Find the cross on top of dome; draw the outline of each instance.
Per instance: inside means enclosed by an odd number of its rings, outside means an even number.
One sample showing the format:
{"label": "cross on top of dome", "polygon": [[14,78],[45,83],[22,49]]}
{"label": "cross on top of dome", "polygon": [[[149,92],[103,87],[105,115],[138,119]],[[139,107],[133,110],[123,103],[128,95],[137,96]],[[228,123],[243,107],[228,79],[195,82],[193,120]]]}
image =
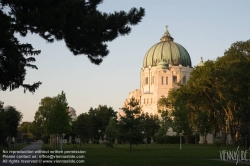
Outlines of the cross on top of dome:
{"label": "cross on top of dome", "polygon": [[163,36],[160,40],[161,41],[173,41],[173,39],[170,34],[168,30],[168,26],[166,24],[165,28],[166,26],[166,30]]}

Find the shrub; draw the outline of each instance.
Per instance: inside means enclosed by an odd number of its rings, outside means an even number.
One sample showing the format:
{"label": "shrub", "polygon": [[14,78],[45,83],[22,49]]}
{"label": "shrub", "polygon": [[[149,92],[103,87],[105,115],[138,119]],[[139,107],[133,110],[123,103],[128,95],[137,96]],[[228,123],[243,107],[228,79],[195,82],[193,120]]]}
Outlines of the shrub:
{"label": "shrub", "polygon": [[107,148],[113,148],[114,146],[113,147],[113,143],[109,142],[106,142],[105,144]]}

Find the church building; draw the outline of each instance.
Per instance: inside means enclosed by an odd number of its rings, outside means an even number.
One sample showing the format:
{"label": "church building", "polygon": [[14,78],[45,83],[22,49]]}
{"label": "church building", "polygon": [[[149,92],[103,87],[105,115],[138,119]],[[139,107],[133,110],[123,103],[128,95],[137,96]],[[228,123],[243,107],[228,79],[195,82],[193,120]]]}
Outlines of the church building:
{"label": "church building", "polygon": [[177,83],[186,84],[190,76],[192,69],[192,64],[190,56],[187,50],[181,45],[175,42],[173,37],[172,37],[169,32],[167,28],[165,32],[159,42],[153,45],[146,53],[143,60],[143,65],[140,72],[140,89],[137,89],[129,94],[128,99],[124,103],[123,107],[129,99],[133,97],[139,101],[144,113],[154,114],[152,115],[158,114],[157,101],[163,96],[167,97],[169,90],[173,88],[177,88]]}

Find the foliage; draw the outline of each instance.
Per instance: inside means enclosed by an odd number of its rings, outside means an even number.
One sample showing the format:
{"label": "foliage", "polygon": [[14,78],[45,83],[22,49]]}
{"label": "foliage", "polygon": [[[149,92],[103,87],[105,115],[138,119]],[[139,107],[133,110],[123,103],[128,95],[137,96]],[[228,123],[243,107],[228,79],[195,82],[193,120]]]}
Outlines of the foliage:
{"label": "foliage", "polygon": [[39,107],[37,112],[35,114],[35,118],[33,124],[34,131],[35,130],[39,132],[35,133],[41,136],[45,141],[49,136],[51,134],[58,134],[67,133],[71,131],[71,127],[70,122],[71,122],[71,118],[68,112],[68,104],[66,99],[66,95],[64,92],[60,92],[62,93],[60,94],[55,97],[46,97],[42,99]]}
{"label": "foliage", "polygon": [[48,134],[53,134],[58,133],[56,134],[69,133],[71,130],[71,126],[70,124],[71,118],[68,111],[68,105],[66,97],[66,95],[64,92],[60,92],[62,93],[55,97],[54,96],[55,102],[52,111],[51,110],[50,115],[48,118],[48,124],[47,128]]}
{"label": "foliage", "polygon": [[31,124],[31,122],[22,122],[22,123],[18,128],[19,131],[25,134],[29,132],[30,132]]}
{"label": "foliage", "polygon": [[107,105],[99,105],[98,108],[92,109],[94,108],[90,108],[89,112],[88,113],[90,119],[90,123],[92,127],[92,132],[91,134],[92,138],[98,139],[99,140],[101,136],[103,138],[106,127],[109,124],[110,118],[117,118],[116,116],[116,112],[114,111],[112,107],[108,107]]}
{"label": "foliage", "polygon": [[[204,63],[204,66],[200,66],[193,69],[188,83],[184,86],[180,86],[178,90],[174,90],[169,94],[169,98],[171,101],[174,108],[173,114],[174,116],[174,124],[178,121],[184,124],[179,124],[174,126],[181,126],[182,131],[186,127],[187,127],[200,134],[206,136],[207,133],[215,133],[222,130],[222,143],[225,143],[227,134],[230,133],[233,143],[236,143],[236,139],[242,138],[250,133],[250,122],[249,118],[250,114],[249,107],[250,109],[250,73],[249,69],[250,61],[250,40],[233,43],[229,49],[225,51],[224,56],[218,58],[214,61],[210,60]],[[237,138],[237,132],[240,137]]]}
{"label": "foliage", "polygon": [[0,126],[0,145],[2,145],[4,141],[7,137],[16,137],[17,133],[17,130],[19,125],[22,118],[22,114],[19,110],[18,112],[15,107],[10,106],[4,110],[3,107],[3,102],[0,102],[0,121],[1,119]]}
{"label": "foliage", "polygon": [[101,137],[103,138],[104,137],[104,133],[106,129],[106,128],[109,124],[110,119],[116,119],[116,113],[113,109],[112,107],[109,107],[105,105],[99,105],[98,108],[92,109],[94,108],[90,108],[89,112],[81,114],[78,116],[76,121],[72,123],[72,134],[75,134],[76,137],[80,136],[80,138],[86,142],[89,142],[87,141],[91,140],[95,143],[98,143],[98,141]]}
{"label": "foliage", "polygon": [[167,133],[170,127],[172,127],[173,121],[171,115],[173,105],[172,104],[170,99],[163,96],[157,101],[158,112],[161,113],[161,119],[160,124],[161,126],[158,133],[156,134],[157,142],[160,143],[160,142],[162,143],[167,141],[166,138]]}
{"label": "foliage", "polygon": [[141,118],[140,114],[141,112],[141,108],[138,101],[134,98],[131,98],[129,102],[121,109],[123,110],[125,114],[124,116],[120,115],[119,127],[120,131],[119,131],[125,141],[128,141],[130,145],[130,152],[132,149],[132,144],[137,144],[142,141],[143,137],[141,127]]}
{"label": "foliage", "polygon": [[37,67],[30,63],[35,62],[34,56],[40,54],[40,50],[34,50],[31,44],[21,44],[14,35],[19,34],[24,37],[29,33],[37,34],[49,43],[51,43],[56,40],[58,41],[63,40],[71,52],[75,55],[85,54],[93,64],[100,64],[104,58],[108,55],[109,51],[106,43],[112,41],[120,35],[128,35],[131,31],[131,26],[138,24],[146,13],[143,8],[138,9],[133,8],[128,12],[123,11],[111,13],[107,13],[97,10],[98,5],[104,1],[102,0],[91,0],[87,1],[71,0],[47,0],[43,1],[23,0],[16,1],[4,0],[0,0],[0,34],[1,38],[0,43],[0,67],[1,65],[0,75],[1,79],[0,84],[0,90],[4,91],[8,89],[13,90],[20,87],[24,87],[24,91],[28,90],[33,93],[41,84],[41,82],[37,82],[31,85],[29,84],[24,84],[27,66],[37,70]]}
{"label": "foliage", "polygon": [[166,144],[168,142],[167,139],[167,132],[166,128],[165,128],[161,126],[158,131],[155,135],[156,142],[159,144]]}
{"label": "foliage", "polygon": [[172,104],[170,100],[164,96],[160,96],[162,97],[157,101],[158,112],[161,113],[165,111],[171,110],[172,108]]}
{"label": "foliage", "polygon": [[4,11],[3,5],[2,7],[3,3],[1,0],[0,5],[0,34],[1,38],[0,43],[0,68],[1,66],[0,75],[1,78],[0,83],[0,90],[4,91],[8,89],[13,90],[20,87],[24,87],[24,92],[28,90],[33,93],[40,86],[41,82],[37,82],[31,85],[23,83],[25,79],[26,71],[26,66],[31,68],[36,69],[38,68],[30,63],[35,62],[34,56],[39,54],[41,52],[35,49],[29,44],[21,44],[18,40],[14,35],[18,26],[15,21],[14,17],[8,16]]}
{"label": "foliage", "polygon": [[22,118],[22,114],[19,110],[18,112],[15,107],[10,106],[4,113],[5,113],[4,116],[4,120],[6,124],[6,128],[5,128],[7,136],[15,137],[17,134],[17,130],[20,122]]}
{"label": "foliage", "polygon": [[90,137],[91,139],[91,131],[93,131],[93,126],[91,124],[90,118],[88,114],[87,113],[84,113],[80,114],[77,118],[77,119],[74,123],[74,128],[76,135],[76,136],[80,136],[81,139],[85,141],[83,142],[87,142]]}
{"label": "foliage", "polygon": [[3,104],[4,104],[1,100],[0,102],[0,145],[2,145],[5,137],[4,138],[5,132],[6,131],[4,131],[6,126],[4,125],[6,125],[4,121],[5,117],[4,119],[4,113]]}
{"label": "foliage", "polygon": [[109,126],[107,126],[105,131],[106,139],[108,142],[107,146],[109,147],[113,147],[113,144],[115,140],[116,139],[118,134],[117,123],[116,119],[112,118],[111,117],[108,125]]}
{"label": "foliage", "polygon": [[25,141],[34,140],[36,138],[33,132],[35,131],[33,131],[32,122],[22,122],[22,123],[18,128],[18,129],[22,134],[23,136],[27,136],[27,138],[30,139]]}
{"label": "foliage", "polygon": [[42,99],[41,100],[40,105],[38,109],[38,111],[36,111],[33,124],[35,131],[37,131],[37,135],[41,137],[43,134],[43,138],[45,136],[49,136],[49,134],[47,130],[48,129],[49,117],[52,111],[53,111],[53,107],[55,102],[55,99],[51,97],[46,97]]}
{"label": "foliage", "polygon": [[160,121],[158,117],[158,115],[154,115],[150,114],[150,116],[147,112],[146,114],[142,113],[141,116],[142,120],[141,124],[142,122],[142,131],[144,132],[145,136],[147,139],[147,144],[152,138],[153,140],[156,133],[157,133],[160,127]]}

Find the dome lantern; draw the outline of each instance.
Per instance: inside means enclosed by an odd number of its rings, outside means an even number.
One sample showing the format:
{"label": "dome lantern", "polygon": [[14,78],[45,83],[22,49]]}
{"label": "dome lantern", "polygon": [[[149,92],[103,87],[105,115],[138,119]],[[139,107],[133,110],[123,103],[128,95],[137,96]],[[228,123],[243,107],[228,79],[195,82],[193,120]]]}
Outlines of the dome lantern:
{"label": "dome lantern", "polygon": [[160,40],[161,41],[172,41],[175,39],[173,38],[172,38],[167,28],[169,27],[166,25],[166,30],[163,36]]}

